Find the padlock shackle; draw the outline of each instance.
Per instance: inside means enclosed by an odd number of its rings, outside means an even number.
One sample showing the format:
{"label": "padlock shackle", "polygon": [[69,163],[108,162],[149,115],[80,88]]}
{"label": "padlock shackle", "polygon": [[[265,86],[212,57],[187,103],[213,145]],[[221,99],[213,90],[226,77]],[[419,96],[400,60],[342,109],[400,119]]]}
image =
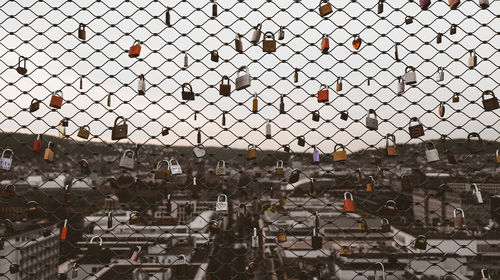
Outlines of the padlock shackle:
{"label": "padlock shackle", "polygon": [[372,114],[373,114],[375,118],[376,119],[377,119],[377,115],[375,110],[373,109],[369,109],[367,113],[367,117],[369,117],[371,113]]}
{"label": "padlock shackle", "polygon": [[140,253],[142,248],[140,247],[142,246],[136,246],[137,250],[138,248],[137,252]]}
{"label": "padlock shackle", "polygon": [[181,87],[182,91],[185,92],[186,92],[185,88],[188,88],[190,92],[194,91],[192,89],[192,87],[190,83],[183,83]]}
{"label": "padlock shackle", "polygon": [[4,149],[1,156],[3,158],[5,157],[5,153],[8,152],[10,152],[10,159],[12,159],[13,155],[13,151],[10,149]]}
{"label": "padlock shackle", "polygon": [[225,167],[225,161],[224,160],[220,160],[219,162],[218,160],[217,167],[217,168],[220,167],[220,163],[222,163],[222,167]]}
{"label": "padlock shackle", "polygon": [[252,148],[255,149],[255,145],[253,144],[249,144],[247,148],[248,149]]}
{"label": "padlock shackle", "polygon": [[390,204],[393,204],[394,208],[397,209],[397,203],[393,200],[389,200],[386,202],[386,206],[390,206]]}
{"label": "padlock shackle", "polygon": [[236,74],[237,74],[237,77],[240,77],[240,72],[242,71],[246,71],[244,72],[248,73],[248,67],[244,65],[240,67],[239,67]]}
{"label": "padlock shackle", "polygon": [[125,150],[122,156],[123,157],[128,157],[128,155],[129,153],[133,155],[132,156],[128,158],[130,158],[134,159],[135,154],[134,151],[133,151],[129,149],[128,149],[126,150]]}
{"label": "padlock shackle", "polygon": [[20,56],[18,59],[18,67],[20,67],[21,63],[22,58],[24,61],[24,68],[26,68],[26,64],[27,58],[23,56]]}
{"label": "padlock shackle", "polygon": [[500,149],[497,149],[496,151],[496,155],[497,157],[500,156]]}
{"label": "padlock shackle", "polygon": [[178,258],[180,261],[181,257],[183,261],[182,264],[186,264],[186,256],[183,254],[179,255]]}
{"label": "padlock shackle", "polygon": [[52,141],[49,141],[47,147],[49,149],[51,149],[52,143],[53,145]]}
{"label": "padlock shackle", "polygon": [[345,146],[344,148],[343,144],[337,143],[334,147],[334,152],[338,151],[337,150],[337,147],[343,148],[341,149],[345,151]]}
{"label": "padlock shackle", "polygon": [[79,23],[79,30],[83,30],[84,32],[85,28],[85,24],[81,23]]}
{"label": "padlock shackle", "polygon": [[[283,168],[284,164],[282,160],[278,160],[277,163],[277,168]],[[497,152],[498,154],[498,151]]]}
{"label": "padlock shackle", "polygon": [[265,39],[268,38],[273,38],[271,39],[275,40],[275,36],[273,32],[268,31],[264,33],[264,37]]}
{"label": "padlock shackle", "polygon": [[410,118],[409,126],[410,125],[411,127],[411,123],[414,122],[419,122],[417,123],[421,124],[418,118],[417,117],[414,117]]}
{"label": "padlock shackle", "polygon": [[470,142],[470,138],[473,137],[477,137],[478,139],[478,141],[482,142],[482,140],[479,134],[480,133],[474,132],[470,132],[472,133],[469,133],[467,137],[468,141],[469,142]]}
{"label": "padlock shackle", "polygon": [[[385,277],[385,266],[382,264],[384,263],[378,262],[377,261],[376,265],[380,265],[381,266],[383,275],[381,276],[383,276],[383,280],[387,279]],[[375,279],[377,279],[376,274],[377,270],[375,268]]]}
{"label": "padlock shackle", "polygon": [[253,230],[253,237],[257,237],[257,228],[254,227]]}
{"label": "padlock shackle", "polygon": [[78,271],[78,265],[76,262],[72,264],[74,265],[71,267],[73,267],[73,271]]}
{"label": "padlock shackle", "polygon": [[381,221],[382,226],[384,224],[390,224],[387,218],[382,218]]}
{"label": "padlock shackle", "polygon": [[240,203],[240,204],[237,211],[238,216],[240,216],[241,212],[242,210],[243,212],[243,214],[246,215],[247,213],[247,209],[245,204],[244,203]]}
{"label": "padlock shackle", "polygon": [[224,84],[224,80],[226,79],[227,80],[227,84],[230,84],[230,81],[228,76],[227,75],[223,75],[225,76],[222,76],[221,83]]}
{"label": "padlock shackle", "polygon": [[464,216],[464,212],[462,208],[457,208],[455,209],[454,210],[454,217],[457,217],[457,212],[460,211],[462,218],[466,217]]}
{"label": "padlock shackle", "polygon": [[320,6],[321,8],[321,4],[324,3],[329,3],[329,0],[320,0],[319,8]]}
{"label": "padlock shackle", "polygon": [[481,272],[482,278],[486,279],[490,279],[489,275],[488,277],[486,276],[487,270],[485,269],[481,269]]}
{"label": "padlock shackle", "polygon": [[347,195],[350,195],[350,199],[348,199],[353,201],[353,197],[352,193],[348,192],[345,192],[344,195],[344,200],[348,200],[347,197]]}
{"label": "padlock shackle", "polygon": [[[62,90],[57,90],[53,92],[53,96],[54,95],[63,97],[63,93]],[[58,94],[59,93],[61,94]]]}
{"label": "padlock shackle", "polygon": [[161,169],[159,169],[162,163],[166,163],[167,165],[167,169],[170,169],[170,163],[169,161],[164,159],[164,160],[159,161],[157,164],[157,165],[156,169],[159,170]]}
{"label": "padlock shackle", "polygon": [[434,143],[429,141],[430,142],[425,142],[425,147],[427,151],[436,149]]}
{"label": "padlock shackle", "polygon": [[493,91],[491,90],[487,90],[483,92],[482,95],[482,100],[485,100],[485,95],[492,95],[493,98],[495,98],[495,95]]}
{"label": "padlock shackle", "polygon": [[319,91],[326,90],[328,90],[328,86],[325,84],[320,84]]}
{"label": "padlock shackle", "polygon": [[118,120],[123,119],[123,124],[126,124],[126,119],[124,117],[120,116],[115,119],[114,126],[118,126],[117,125]]}
{"label": "padlock shackle", "polygon": [[33,100],[32,98],[31,104],[33,104],[35,102],[39,102],[39,100],[34,98]]}
{"label": "padlock shackle", "polygon": [[65,219],[63,224],[63,228],[66,228],[67,226],[67,219]]}
{"label": "padlock shackle", "polygon": [[476,183],[472,183],[472,188],[473,186],[474,190],[476,193],[479,192],[479,189]]}
{"label": "padlock shackle", "polygon": [[367,177],[371,180],[372,184],[375,184],[375,181],[373,176],[371,176]]}
{"label": "padlock shackle", "polygon": [[[140,45],[140,41],[136,39],[135,39],[132,46]],[[136,43],[137,41],[137,45]]]}
{"label": "padlock shackle", "polygon": [[99,236],[93,236],[90,241],[89,244],[92,244],[95,238],[98,238],[99,240],[99,246],[102,246],[103,241],[101,237]]}
{"label": "padlock shackle", "polygon": [[16,189],[15,185],[11,184],[7,185],[5,185],[3,189],[6,190],[10,189],[9,188],[9,186],[11,190],[12,190],[12,188],[15,193]]}
{"label": "padlock shackle", "polygon": [[386,136],[386,147],[390,146],[389,145],[389,141],[391,141],[393,144],[395,148],[396,144],[396,139],[394,134],[392,134],[388,133]]}
{"label": "padlock shackle", "polygon": [[139,76],[139,80],[144,81],[145,79],[145,78],[144,74],[140,74]]}
{"label": "padlock shackle", "polygon": [[175,159],[171,159],[169,162],[171,167],[172,165],[173,167],[174,163],[177,165],[179,165],[178,161],[174,158]]}
{"label": "padlock shackle", "polygon": [[409,72],[408,70],[409,68],[409,70],[414,72],[415,70],[416,69],[412,66],[407,66],[405,69],[405,74]]}
{"label": "padlock shackle", "polygon": [[[217,199],[217,202],[227,202],[227,196],[224,194],[220,194]],[[224,200],[221,200],[221,198],[224,198]]]}

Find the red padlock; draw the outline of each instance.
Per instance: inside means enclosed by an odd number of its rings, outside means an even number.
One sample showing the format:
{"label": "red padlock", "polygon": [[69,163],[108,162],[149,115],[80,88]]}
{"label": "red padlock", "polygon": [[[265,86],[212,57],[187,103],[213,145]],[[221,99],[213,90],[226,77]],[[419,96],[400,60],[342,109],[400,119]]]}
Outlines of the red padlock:
{"label": "red padlock", "polygon": [[[344,211],[347,212],[354,212],[356,211],[355,206],[354,200],[353,199],[353,195],[349,192],[345,192],[344,195]],[[350,198],[348,198],[348,196],[349,194]]]}
{"label": "red padlock", "polygon": [[41,153],[42,152],[43,144],[41,137],[41,135],[37,135],[37,138],[34,140],[33,149],[36,153],[37,152]]}
{"label": "red padlock", "polygon": [[329,50],[329,40],[327,35],[325,34],[324,33],[322,38],[321,45],[321,50],[323,54],[327,54]]}
{"label": "red padlock", "polygon": [[[51,98],[50,103],[50,107],[59,108],[63,107],[62,106],[63,100],[63,94],[61,90],[56,90],[58,91],[54,92]],[[58,94],[59,93],[61,94]]]}
{"label": "red padlock", "polygon": [[140,42],[139,40],[135,40],[133,46],[130,47],[128,55],[132,58],[138,57],[140,54],[141,49]]}
{"label": "red padlock", "polygon": [[329,100],[329,91],[327,86],[323,84],[322,84],[319,89],[317,95],[317,99],[319,103],[326,102],[330,101]]}
{"label": "red padlock", "polygon": [[61,231],[61,235],[60,236],[61,240],[66,240],[67,234],[67,219],[65,219],[64,222],[64,224]]}

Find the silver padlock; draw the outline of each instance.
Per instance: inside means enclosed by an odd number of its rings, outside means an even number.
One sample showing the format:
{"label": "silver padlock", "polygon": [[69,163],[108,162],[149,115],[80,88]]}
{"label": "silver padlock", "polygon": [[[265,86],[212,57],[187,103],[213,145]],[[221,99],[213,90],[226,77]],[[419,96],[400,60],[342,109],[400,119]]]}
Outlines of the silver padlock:
{"label": "silver padlock", "polygon": [[479,189],[477,185],[478,184],[473,183],[472,185],[473,191],[472,189],[473,194],[477,195],[476,196],[477,202],[479,204],[485,203],[484,202],[481,191]]}
{"label": "silver padlock", "polygon": [[176,159],[172,159],[169,161],[170,165],[171,174],[174,175],[178,175],[182,174],[182,169],[180,165]]}
{"label": "silver padlock", "polygon": [[434,143],[430,142],[428,142],[425,144],[426,152],[425,150],[426,158],[427,162],[429,163],[436,162],[440,160],[438,151],[435,147]]}
{"label": "silver padlock", "polygon": [[271,122],[269,119],[268,121],[265,128],[266,135],[266,139],[270,139],[272,138],[271,131]]}
{"label": "silver padlock", "polygon": [[444,68],[442,67],[438,67],[438,69],[436,75],[436,82],[439,82],[444,81]]}
{"label": "silver padlock", "polygon": [[483,9],[487,9],[489,6],[489,0],[479,0],[479,6]]}
{"label": "silver padlock", "polygon": [[374,109],[369,109],[367,114],[366,121],[366,127],[371,130],[377,130],[378,128],[378,122],[376,113]]}
{"label": "silver padlock", "polygon": [[145,95],[146,87],[144,76],[142,73],[139,77],[138,86],[138,94],[141,95]]}
{"label": "silver padlock", "polygon": [[397,93],[400,94],[404,93],[405,89],[405,86],[404,81],[401,76],[399,78],[398,76],[397,89]]}
{"label": "silver padlock", "polygon": [[255,228],[253,228],[253,235],[251,240],[251,244],[252,248],[258,248],[258,238],[257,229]]}
{"label": "silver padlock", "polygon": [[477,57],[475,53],[475,50],[471,50],[469,51],[470,55],[468,61],[468,67],[470,68],[474,68],[477,64]]}
{"label": "silver padlock", "polygon": [[193,154],[198,158],[203,158],[206,154],[206,150],[205,150],[203,145],[201,144],[199,144],[193,148]]}
{"label": "silver padlock", "polygon": [[217,199],[216,206],[216,211],[227,211],[228,209],[228,205],[227,196],[224,194],[220,194]]}
{"label": "silver padlock", "polygon": [[[2,170],[9,171],[11,168],[12,163],[13,159],[12,160],[13,155],[13,151],[10,149],[4,149],[1,156],[0,161],[0,169]],[[10,152],[10,157],[7,157],[5,154],[8,152]]]}
{"label": "silver padlock", "polygon": [[225,176],[227,172],[226,165],[225,167],[225,162],[224,160],[220,160],[217,164],[216,171],[216,175],[219,176]]}
{"label": "silver padlock", "polygon": [[[236,86],[236,90],[242,90],[249,87],[251,83],[251,77],[247,66],[241,66],[237,71],[237,76],[235,82]],[[243,71],[246,73],[240,76],[240,72],[241,72]]]}
{"label": "silver padlock", "polygon": [[133,170],[135,165],[135,157],[134,159],[135,154],[132,150],[128,149],[129,150],[125,150],[120,160],[119,167],[124,169]]}
{"label": "silver padlock", "polygon": [[261,28],[261,24],[258,24],[254,29],[254,31],[252,35],[251,42],[254,44],[258,44],[259,40],[260,42],[261,33],[262,35]]}
{"label": "silver padlock", "polygon": [[185,52],[184,59],[184,67],[187,68],[188,66],[188,57],[187,52]]}
{"label": "silver padlock", "polygon": [[411,66],[407,66],[405,70],[405,82],[407,85],[411,85],[416,83],[416,75],[415,68]]}

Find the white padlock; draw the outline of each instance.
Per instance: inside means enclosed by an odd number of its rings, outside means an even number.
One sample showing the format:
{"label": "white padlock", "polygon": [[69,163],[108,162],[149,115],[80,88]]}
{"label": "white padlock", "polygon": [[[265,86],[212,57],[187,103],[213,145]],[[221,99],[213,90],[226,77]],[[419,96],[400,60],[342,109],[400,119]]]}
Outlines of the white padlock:
{"label": "white padlock", "polygon": [[425,145],[426,149],[425,154],[426,154],[426,158],[428,163],[436,162],[440,160],[438,151],[435,147],[434,143],[430,142],[427,142]]}
{"label": "white padlock", "polygon": [[411,85],[417,83],[416,79],[416,75],[415,68],[411,66],[407,66],[405,70],[405,82],[407,85]]}
{"label": "white padlock", "polygon": [[145,95],[146,88],[145,79],[143,74],[142,73],[139,77],[138,86],[138,95]]}
{"label": "white padlock", "polygon": [[436,75],[436,82],[440,82],[444,80],[444,68],[442,67],[438,67],[438,69]]}
{"label": "white padlock", "polygon": [[266,134],[266,139],[270,139],[272,138],[271,133],[271,122],[269,119],[268,121],[265,128]]}
{"label": "white padlock", "polygon": [[476,183],[474,183],[472,184],[473,190],[472,189],[473,194],[475,194],[477,199],[477,203],[481,204],[484,203],[484,202],[481,191],[479,189]]}
{"label": "white padlock", "polygon": [[254,31],[252,35],[251,42],[254,44],[258,44],[259,40],[260,42],[261,32],[261,24],[258,24],[254,29]]}
{"label": "white padlock", "polygon": [[228,210],[228,206],[227,197],[225,194],[220,194],[217,199],[216,206],[216,211],[226,211]]}
{"label": "white padlock", "polygon": [[397,93],[400,94],[404,93],[405,89],[404,79],[403,81],[402,77],[398,77],[397,89]]}
{"label": "white padlock", "polygon": [[[2,170],[9,171],[11,168],[12,163],[13,159],[12,160],[13,155],[13,151],[10,149],[4,149],[1,156],[0,161],[0,169]],[[5,153],[10,152],[10,157],[6,157]]]}
{"label": "white padlock", "polygon": [[[242,90],[249,87],[251,83],[251,77],[247,66],[241,66],[238,70],[236,80],[235,79],[236,90]],[[244,74],[240,76],[240,72],[243,72],[241,71],[245,71],[245,74]]]}
{"label": "white padlock", "polygon": [[258,240],[257,229],[255,228],[253,228],[253,235],[251,240],[251,244],[252,248],[257,248],[258,246]]}
{"label": "white padlock", "polygon": [[135,165],[135,160],[134,158],[135,154],[132,150],[128,149],[130,150],[125,150],[120,160],[119,167],[122,168],[130,170],[133,170]]}
{"label": "white padlock", "polygon": [[182,169],[180,165],[176,159],[172,159],[169,161],[170,165],[171,174],[174,175],[178,175],[182,174]]}

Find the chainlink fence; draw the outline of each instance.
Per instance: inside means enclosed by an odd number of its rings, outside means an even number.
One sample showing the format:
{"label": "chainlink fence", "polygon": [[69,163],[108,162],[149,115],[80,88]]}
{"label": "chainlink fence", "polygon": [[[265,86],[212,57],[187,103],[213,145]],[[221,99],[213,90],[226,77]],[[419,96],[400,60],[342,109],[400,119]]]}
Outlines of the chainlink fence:
{"label": "chainlink fence", "polygon": [[302,279],[500,279],[500,214],[500,178],[498,82],[500,78],[499,1],[491,0],[347,1],[261,1],[164,1],[4,0],[0,2],[0,170],[0,279]]}

